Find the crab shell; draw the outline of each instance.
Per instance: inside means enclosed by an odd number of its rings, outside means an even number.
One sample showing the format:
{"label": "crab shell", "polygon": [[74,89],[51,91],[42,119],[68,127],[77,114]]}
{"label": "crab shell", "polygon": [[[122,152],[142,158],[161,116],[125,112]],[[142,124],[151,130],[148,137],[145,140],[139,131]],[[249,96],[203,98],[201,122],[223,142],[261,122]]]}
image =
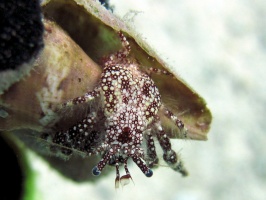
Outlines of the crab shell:
{"label": "crab shell", "polygon": [[[0,102],[0,129],[8,138],[8,134],[14,133],[25,143],[36,152],[40,152],[48,154],[43,146],[39,146],[33,143],[34,137],[38,137],[44,132],[71,126],[79,120],[82,119],[88,110],[81,106],[76,107],[70,110],[67,114],[57,111],[58,105],[69,99],[79,96],[93,89],[99,81],[102,69],[99,63],[101,58],[120,49],[121,45],[116,31],[121,30],[127,36],[132,48],[131,55],[140,63],[140,67],[144,70],[150,67],[166,70],[174,74],[174,72],[142,39],[135,31],[97,2],[89,0],[51,0],[49,1],[44,1],[42,6],[44,17],[45,32],[44,37],[45,47],[34,62],[27,65],[27,72],[23,77],[19,77],[17,82],[13,84],[1,91]],[[206,140],[212,118],[210,111],[207,107],[205,101],[176,74],[174,79],[159,75],[153,75],[151,77],[159,89],[163,103],[183,121],[188,131],[187,138],[198,140]],[[180,138],[178,128],[171,123],[163,114],[161,118],[163,127],[171,138]],[[82,180],[87,179],[89,175],[81,175],[69,174],[69,170],[62,173],[76,180]],[[87,173],[88,165],[83,170]],[[33,137],[27,137],[30,133]]]}

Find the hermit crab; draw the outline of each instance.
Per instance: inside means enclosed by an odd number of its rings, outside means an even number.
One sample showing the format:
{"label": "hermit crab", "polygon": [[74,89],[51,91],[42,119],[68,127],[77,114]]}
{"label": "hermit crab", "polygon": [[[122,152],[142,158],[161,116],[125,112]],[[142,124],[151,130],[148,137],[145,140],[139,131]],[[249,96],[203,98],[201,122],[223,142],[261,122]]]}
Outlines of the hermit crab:
{"label": "hermit crab", "polygon": [[[147,177],[151,177],[153,173],[152,168],[160,165],[160,157],[157,153],[160,147],[163,152],[163,160],[174,170],[179,172],[185,177],[188,173],[180,158],[171,145],[171,139],[187,139],[206,140],[211,121],[211,114],[204,100],[192,89],[169,67],[158,56],[144,41],[119,19],[94,1],[73,1],[51,0],[43,3],[45,33],[44,38],[45,48],[32,66],[32,70],[23,79],[8,87],[0,95],[0,131],[13,134],[30,148],[42,155],[53,166],[64,175],[77,181],[97,180],[99,175],[104,172],[107,165],[115,166],[116,171],[115,186],[119,187],[119,183],[125,184],[132,178],[128,168],[128,161],[132,160]],[[51,154],[69,161],[61,162],[52,158]],[[120,168],[123,164],[125,175],[120,176]],[[70,23],[69,19],[73,19],[74,23]]]}
{"label": "hermit crab", "polygon": [[[131,47],[125,36],[119,31],[119,36],[121,40],[123,49],[105,58],[103,63],[104,67],[101,76],[99,84],[95,89],[86,93],[82,96],[74,98],[63,104],[63,107],[86,103],[98,98],[100,102],[95,111],[88,114],[86,118],[69,129],[62,132],[58,132],[53,136],[52,141],[57,144],[86,152],[90,155],[95,154],[102,154],[102,158],[98,164],[92,170],[93,175],[99,175],[106,164],[115,164],[116,168],[116,186],[120,180],[131,178],[127,165],[128,158],[131,158],[140,169],[147,177],[151,177],[153,173],[149,166],[153,166],[158,163],[158,158],[155,149],[155,143],[153,137],[157,138],[164,152],[163,158],[175,171],[179,171],[182,175],[186,176],[187,172],[182,163],[175,152],[171,147],[170,139],[162,127],[159,114],[160,111],[176,125],[184,137],[186,137],[186,130],[183,123],[169,110],[162,104],[159,91],[149,74],[153,73],[157,73],[174,78],[172,74],[166,71],[151,68],[146,72],[141,71],[137,62],[129,57]],[[126,174],[120,178],[119,167],[120,163],[124,164]],[[98,123],[98,119],[104,126],[103,130],[98,130],[93,126]],[[146,152],[144,152],[143,143],[146,142]],[[63,153],[69,153],[63,149]]]}

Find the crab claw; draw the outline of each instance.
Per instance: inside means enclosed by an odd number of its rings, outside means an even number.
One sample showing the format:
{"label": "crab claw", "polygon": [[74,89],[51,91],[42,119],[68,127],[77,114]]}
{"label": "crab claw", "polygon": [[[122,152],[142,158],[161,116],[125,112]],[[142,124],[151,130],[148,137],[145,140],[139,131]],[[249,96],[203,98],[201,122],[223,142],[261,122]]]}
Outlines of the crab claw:
{"label": "crab claw", "polygon": [[92,170],[92,174],[95,176],[99,176],[101,173],[101,172],[96,165]]}
{"label": "crab claw", "polygon": [[151,177],[153,175],[153,171],[151,169],[147,169],[149,170],[145,173],[146,177]]}

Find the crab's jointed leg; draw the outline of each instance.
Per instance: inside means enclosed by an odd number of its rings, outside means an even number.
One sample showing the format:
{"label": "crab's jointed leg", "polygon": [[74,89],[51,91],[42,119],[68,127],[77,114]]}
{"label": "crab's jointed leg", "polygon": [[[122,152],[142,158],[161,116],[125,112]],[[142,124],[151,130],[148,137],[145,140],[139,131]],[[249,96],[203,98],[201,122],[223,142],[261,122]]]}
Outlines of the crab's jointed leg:
{"label": "crab's jointed leg", "polygon": [[148,167],[152,167],[157,164],[158,164],[158,158],[156,153],[155,144],[154,140],[151,133],[151,131],[149,128],[148,132],[147,130],[145,136],[147,148],[147,154],[145,159],[148,166]]}
{"label": "crab's jointed leg", "polygon": [[163,152],[164,152],[163,157],[167,164],[175,171],[176,171],[180,172],[183,176],[187,176],[188,174],[187,170],[185,168],[181,159],[179,158],[174,150],[172,150],[171,143],[169,138],[165,132],[162,128],[160,124],[157,124],[157,129],[158,131],[156,133],[159,143],[162,148]]}
{"label": "crab's jointed leg", "polygon": [[93,90],[88,92],[81,96],[71,99],[66,102],[62,104],[60,108],[63,108],[79,104],[85,103],[90,101],[100,96],[100,92],[98,88],[96,88]]}

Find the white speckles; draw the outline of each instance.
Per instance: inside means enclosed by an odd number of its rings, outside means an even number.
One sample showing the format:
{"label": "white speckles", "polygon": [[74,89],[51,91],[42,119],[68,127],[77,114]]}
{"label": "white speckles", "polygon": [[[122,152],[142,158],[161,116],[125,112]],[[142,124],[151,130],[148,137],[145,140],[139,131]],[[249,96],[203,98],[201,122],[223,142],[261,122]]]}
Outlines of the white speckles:
{"label": "white speckles", "polygon": [[106,91],[108,90],[108,86],[103,86],[103,90]]}
{"label": "white speckles", "polygon": [[157,126],[157,129],[160,131],[162,131],[162,127],[160,126],[161,125]]}
{"label": "white speckles", "polygon": [[115,141],[110,144],[112,145],[116,145],[120,143],[117,141]]}
{"label": "white speckles", "polygon": [[110,77],[111,73],[110,75],[110,72],[107,71],[104,76],[106,77]]}
{"label": "white speckles", "polygon": [[117,80],[112,80],[112,85],[116,87],[120,84],[118,82]]}
{"label": "white speckles", "polygon": [[177,117],[175,116],[171,116],[172,121],[173,120],[177,120]]}

